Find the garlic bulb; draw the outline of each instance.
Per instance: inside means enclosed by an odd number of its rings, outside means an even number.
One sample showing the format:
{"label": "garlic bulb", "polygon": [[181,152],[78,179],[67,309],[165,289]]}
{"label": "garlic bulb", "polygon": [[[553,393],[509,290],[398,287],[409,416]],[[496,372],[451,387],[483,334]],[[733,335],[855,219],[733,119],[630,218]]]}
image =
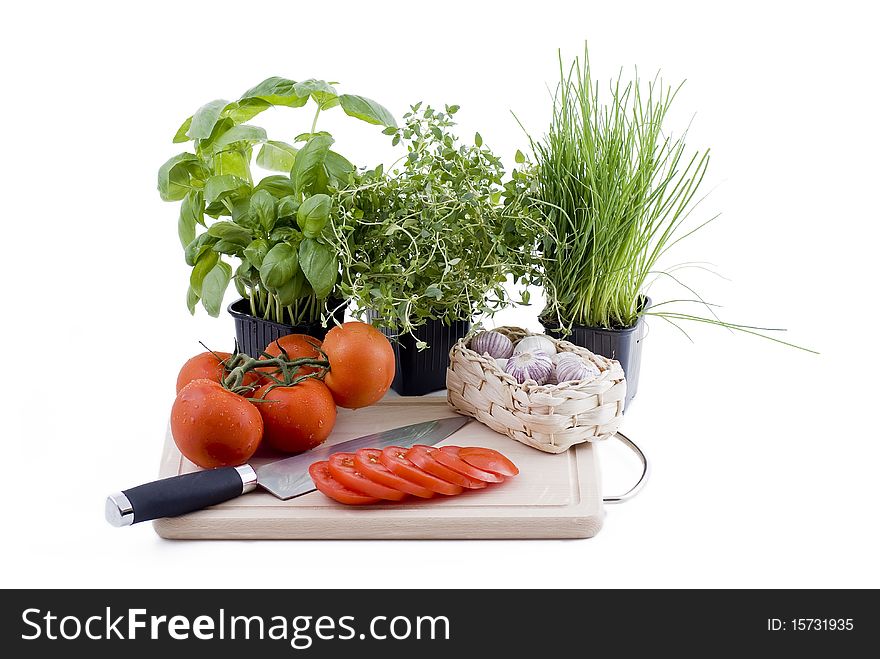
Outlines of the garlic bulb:
{"label": "garlic bulb", "polygon": [[557,360],[555,366],[554,373],[557,383],[561,384],[566,382],[592,379],[600,375],[599,369],[592,363],[572,353],[566,353],[572,356],[563,358]]}
{"label": "garlic bulb", "polygon": [[518,383],[522,384],[529,380],[533,381],[540,385],[546,383],[552,372],[553,365],[549,355],[545,352],[538,351],[534,352],[518,352],[508,359],[505,369]]}
{"label": "garlic bulb", "polygon": [[556,354],[556,345],[552,339],[545,335],[534,335],[527,336],[518,341],[514,347],[513,354],[529,352],[529,353],[542,352],[549,356]]}
{"label": "garlic bulb", "polygon": [[498,332],[492,331],[481,332],[474,336],[470,343],[470,348],[481,355],[486,354],[495,359],[507,359],[513,352],[513,342],[506,336]]}

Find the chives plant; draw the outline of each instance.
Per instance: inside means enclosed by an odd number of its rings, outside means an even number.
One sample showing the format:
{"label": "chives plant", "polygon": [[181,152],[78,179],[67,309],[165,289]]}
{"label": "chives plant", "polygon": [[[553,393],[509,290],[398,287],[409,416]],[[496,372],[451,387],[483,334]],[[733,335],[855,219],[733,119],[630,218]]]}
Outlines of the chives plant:
{"label": "chives plant", "polygon": [[676,242],[694,231],[682,232],[680,227],[689,213],[709,163],[709,151],[686,154],[685,134],[675,139],[663,133],[663,122],[681,86],[672,88],[655,79],[643,87],[638,77],[626,84],[619,78],[609,86],[607,103],[603,101],[598,83],[592,80],[587,52],[582,63],[578,58],[566,73],[560,57],[560,81],[554,97],[553,119],[549,131],[542,141],[530,140],[535,157],[536,204],[548,230],[542,246],[547,304],[542,318],[568,328],[572,325],[612,328],[632,327],[644,311],[643,288],[659,257]]}

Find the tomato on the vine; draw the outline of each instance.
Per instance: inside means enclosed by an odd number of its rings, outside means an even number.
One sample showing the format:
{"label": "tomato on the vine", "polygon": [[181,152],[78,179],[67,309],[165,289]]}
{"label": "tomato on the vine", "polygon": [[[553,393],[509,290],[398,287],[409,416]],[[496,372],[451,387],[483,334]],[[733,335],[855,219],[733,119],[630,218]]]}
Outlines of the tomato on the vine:
{"label": "tomato on the vine", "polygon": [[[290,360],[305,358],[318,360],[322,358],[320,350],[322,342],[316,338],[303,334],[292,334],[283,336],[272,342],[267,346],[264,352],[273,357],[282,356],[282,350],[287,353]],[[320,369],[316,366],[300,366],[297,371],[297,375],[312,374]],[[271,372],[274,367],[262,367],[255,370],[263,372]]]}
{"label": "tomato on the vine", "polygon": [[395,375],[395,363],[394,352],[389,341],[378,329],[361,322],[347,322],[330,330],[325,337],[322,347],[330,363],[330,369],[324,380],[338,406],[355,409],[370,405],[381,399],[388,390]]}
{"label": "tomato on the vine", "polygon": [[308,378],[292,386],[282,386],[264,385],[253,396],[264,401],[255,403],[265,425],[264,435],[266,442],[275,449],[283,452],[298,453],[314,448],[324,442],[330,434],[334,426],[336,418],[336,406],[329,390],[320,380]]}
{"label": "tomato on the vine", "polygon": [[263,420],[257,408],[245,398],[223,388],[219,382],[206,379],[195,379],[180,390],[172,407],[171,418],[171,429],[173,438],[180,451],[188,460],[203,468],[242,465],[254,454],[263,436]]}
{"label": "tomato on the vine", "polygon": [[[176,384],[176,390],[179,394],[181,389],[194,380],[199,379],[206,379],[220,383],[226,375],[225,363],[233,357],[232,353],[217,351],[207,351],[190,358],[183,366],[179,372]],[[259,380],[259,374],[250,372],[243,377],[242,385],[252,387],[256,386]]]}

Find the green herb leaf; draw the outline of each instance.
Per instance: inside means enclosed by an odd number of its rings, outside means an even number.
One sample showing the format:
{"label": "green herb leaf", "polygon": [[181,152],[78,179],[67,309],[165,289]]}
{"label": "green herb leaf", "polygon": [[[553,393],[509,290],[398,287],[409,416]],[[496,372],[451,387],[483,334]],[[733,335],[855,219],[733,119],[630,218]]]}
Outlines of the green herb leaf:
{"label": "green herb leaf", "polygon": [[232,276],[232,270],[230,265],[220,259],[206,275],[202,283],[201,292],[202,304],[211,317],[218,317],[220,312],[224,295]]}
{"label": "green herb leaf", "polygon": [[525,163],[526,159],[524,154],[518,148],[515,154],[515,161],[517,164],[521,164]]}
{"label": "green herb leaf", "polygon": [[208,235],[215,237],[222,240],[240,244],[243,247],[247,246],[253,238],[251,231],[232,222],[222,221],[213,224],[207,231]]}
{"label": "green herb leaf", "polygon": [[279,243],[270,249],[264,258],[260,270],[260,278],[264,285],[271,290],[276,290],[287,282],[293,275],[298,265],[298,257],[296,249],[288,243]]}
{"label": "green herb leaf", "polygon": [[433,284],[428,286],[425,290],[425,295],[432,298],[439,301],[442,297],[442,290]]}
{"label": "green herb leaf", "polygon": [[219,256],[215,251],[208,250],[199,257],[192,270],[190,276],[190,287],[202,298],[202,286],[204,279],[217,263],[219,260]]}
{"label": "green herb leaf", "polygon": [[293,167],[298,149],[284,142],[269,140],[263,144],[257,156],[256,161],[257,165],[267,170],[274,171],[290,172]]}
{"label": "green herb leaf", "polygon": [[232,175],[246,181],[251,180],[250,165],[250,160],[248,154],[242,150],[227,150],[216,153],[213,157],[214,175]]}
{"label": "green herb leaf", "polygon": [[214,141],[213,148],[218,151],[237,143],[243,142],[248,146],[266,141],[267,137],[265,129],[247,124],[234,126],[225,132]]}
{"label": "green herb leaf", "polygon": [[177,131],[173,138],[172,143],[181,143],[189,141],[190,139],[187,134],[193,119],[192,115],[185,120]]}
{"label": "green herb leaf", "polygon": [[248,263],[249,263],[258,270],[262,265],[265,257],[269,250],[269,243],[263,239],[256,239],[249,244],[244,250],[243,254]]}
{"label": "green herb leaf", "polygon": [[251,98],[229,103],[223,111],[222,116],[230,119],[236,124],[245,123],[273,105],[259,98]]}
{"label": "green herb leaf", "polygon": [[335,286],[338,274],[338,261],[334,249],[311,238],[305,238],[300,245],[299,250],[300,265],[308,281],[319,299],[323,299],[328,296]]}
{"label": "green herb leaf", "polygon": [[185,262],[190,266],[195,266],[198,261],[206,252],[210,251],[212,246],[216,243],[218,239],[205,233],[199,236],[187,246],[184,253],[185,257]]}
{"label": "green herb leaf", "polygon": [[483,143],[483,140],[479,132],[475,132],[474,142],[477,147],[482,147]]}
{"label": "green herb leaf", "polygon": [[291,107],[300,107],[306,104],[309,97],[309,93],[301,95],[295,91],[297,83],[285,78],[274,76],[263,81],[243,94],[240,101],[251,99],[260,99],[270,104]]}
{"label": "green herb leaf", "polygon": [[194,174],[202,174],[203,166],[197,156],[188,152],[184,152],[169,159],[159,168],[157,185],[162,201],[177,201],[183,199],[193,187],[191,181]]}
{"label": "green herb leaf", "polygon": [[294,165],[291,172],[297,194],[305,194],[323,192],[320,188],[321,177],[327,178],[324,168],[324,162],[333,140],[330,136],[318,135],[309,140],[303,148],[297,153]]}
{"label": "green herb leaf", "polygon": [[297,214],[297,223],[304,235],[308,238],[314,238],[319,236],[329,218],[331,199],[327,194],[318,194],[305,199],[299,208]]}
{"label": "green herb leaf", "polygon": [[274,226],[276,219],[276,201],[273,195],[266,190],[258,190],[252,195],[250,203],[250,211],[257,219],[260,225],[264,231],[270,232]]}
{"label": "green herb leaf", "polygon": [[274,196],[279,199],[296,193],[294,182],[288,176],[280,175],[272,175],[262,179],[254,188],[254,192],[261,190],[266,190]]}
{"label": "green herb leaf", "polygon": [[308,98],[310,95],[322,109],[328,109],[334,106],[339,102],[335,88],[325,81],[313,79],[308,79],[294,85],[294,92],[299,96]]}
{"label": "green herb leaf", "polygon": [[296,197],[292,195],[288,195],[279,200],[276,209],[277,220],[282,220],[295,217],[300,206],[300,203]]}
{"label": "green herb leaf", "polygon": [[355,166],[343,156],[329,149],[324,162],[325,169],[331,184],[338,188],[346,187],[350,179],[350,175],[356,170]]}
{"label": "green herb leaf", "polygon": [[198,294],[190,286],[187,291],[187,296],[186,301],[187,307],[192,316],[195,314],[195,308],[200,298]]}
{"label": "green herb leaf", "polygon": [[397,124],[392,114],[384,107],[380,104],[368,98],[362,96],[347,94],[339,95],[339,101],[344,112],[348,115],[362,120],[368,123],[376,125],[380,125],[391,128],[396,128]]}
{"label": "green herb leaf", "polygon": [[247,193],[250,187],[246,181],[234,175],[219,175],[208,178],[205,184],[205,199],[206,203],[211,204],[231,196],[237,196]]}
{"label": "green herb leaf", "polygon": [[275,294],[279,302],[283,306],[287,306],[292,304],[299,298],[303,297],[307,293],[308,287],[304,274],[299,266],[292,277],[284,284],[276,290]]}
{"label": "green herb leaf", "polygon": [[197,223],[204,223],[203,219],[204,203],[201,191],[191,190],[187,194],[182,201],[179,214],[178,225],[178,232],[181,243],[184,249],[195,239],[196,227]]}
{"label": "green herb leaf", "polygon": [[221,114],[229,102],[219,98],[204,105],[196,111],[192,118],[190,126],[186,132],[186,136],[192,139],[205,139],[210,137],[214,128],[221,116]]}

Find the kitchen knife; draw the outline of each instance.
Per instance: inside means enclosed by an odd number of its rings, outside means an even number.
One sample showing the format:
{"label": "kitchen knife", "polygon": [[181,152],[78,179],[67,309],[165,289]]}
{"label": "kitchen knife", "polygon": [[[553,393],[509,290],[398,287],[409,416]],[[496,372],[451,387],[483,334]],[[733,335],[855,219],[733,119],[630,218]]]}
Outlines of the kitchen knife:
{"label": "kitchen knife", "polygon": [[118,527],[164,517],[172,517],[215,505],[254,490],[259,485],[280,499],[285,500],[310,492],[316,489],[308,473],[309,466],[338,452],[353,452],[362,448],[383,448],[389,446],[411,447],[416,444],[433,445],[454,434],[472,419],[458,416],[415,424],[380,432],[332,445],[323,445],[298,455],[266,464],[255,469],[247,464],[236,467],[227,467],[190,473],[159,480],[113,494],[106,500],[105,517],[110,524]]}

